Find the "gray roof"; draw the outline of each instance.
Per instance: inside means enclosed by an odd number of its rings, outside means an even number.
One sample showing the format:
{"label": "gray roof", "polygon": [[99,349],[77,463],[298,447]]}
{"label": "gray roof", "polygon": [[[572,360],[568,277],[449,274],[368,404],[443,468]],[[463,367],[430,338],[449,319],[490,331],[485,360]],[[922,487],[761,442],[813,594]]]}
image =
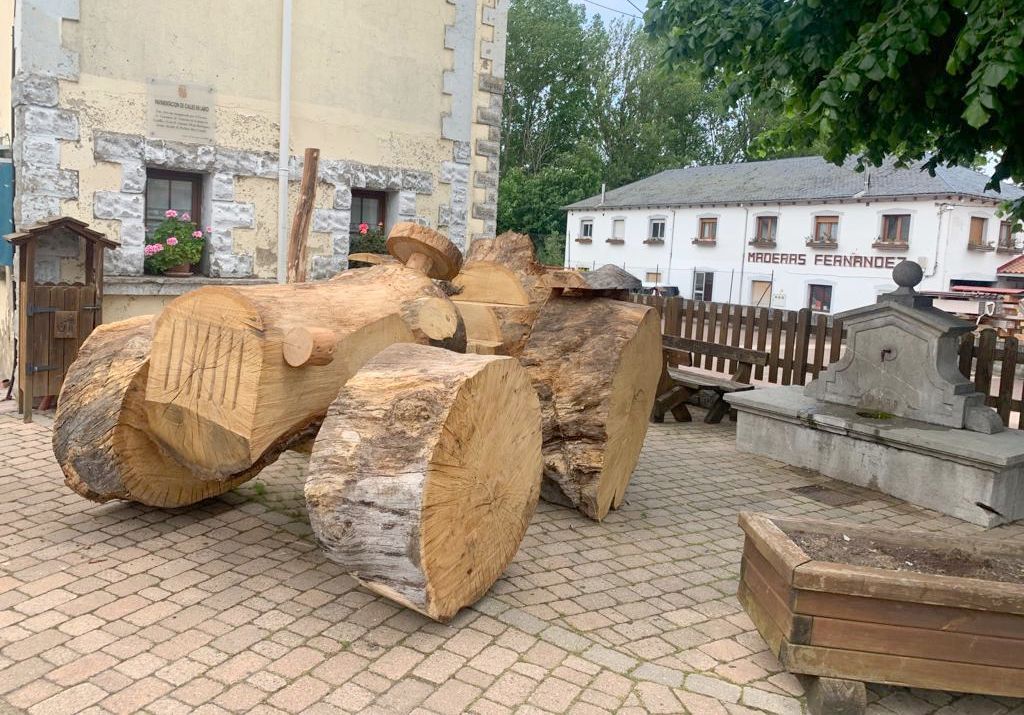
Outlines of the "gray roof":
{"label": "gray roof", "polygon": [[899,196],[927,196],[955,194],[997,200],[1015,199],[1024,195],[1022,188],[1003,183],[1001,193],[984,189],[988,179],[986,175],[964,167],[939,167],[934,178],[921,169],[923,161],[904,169],[896,168],[891,161],[880,167],[873,167],[859,173],[854,170],[855,164],[852,160],[838,167],[819,156],[672,169],[607,192],[604,203],[599,195],[563,207],[568,210],[666,206],[709,205],[732,203],[814,201]]}

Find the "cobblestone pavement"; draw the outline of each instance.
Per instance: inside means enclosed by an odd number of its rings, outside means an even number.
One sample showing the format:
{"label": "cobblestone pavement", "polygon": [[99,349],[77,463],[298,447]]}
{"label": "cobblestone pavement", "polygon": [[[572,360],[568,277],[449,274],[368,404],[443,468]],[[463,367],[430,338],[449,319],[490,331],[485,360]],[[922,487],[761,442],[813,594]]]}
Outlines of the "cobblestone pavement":
{"label": "cobblestone pavement", "polygon": [[[445,627],[370,594],[324,559],[311,538],[301,496],[303,460],[292,454],[237,491],[191,508],[164,511],[121,503],[93,505],[66,489],[51,454],[48,422],[23,425],[6,405],[0,415],[0,695],[8,711],[48,715],[67,713],[511,713],[691,713],[700,714],[803,713],[802,683],[782,671],[735,600],[741,542],[735,514],[744,509],[834,517],[860,522],[959,533],[976,532],[975,526],[737,452],[731,425],[669,424],[653,426],[623,508],[599,525],[567,509],[542,504],[514,563],[486,598]],[[872,686],[870,713],[1024,714],[1023,701]],[[791,492],[794,487],[825,483],[859,498],[839,509]],[[1024,541],[1024,526],[993,531],[992,535]]]}

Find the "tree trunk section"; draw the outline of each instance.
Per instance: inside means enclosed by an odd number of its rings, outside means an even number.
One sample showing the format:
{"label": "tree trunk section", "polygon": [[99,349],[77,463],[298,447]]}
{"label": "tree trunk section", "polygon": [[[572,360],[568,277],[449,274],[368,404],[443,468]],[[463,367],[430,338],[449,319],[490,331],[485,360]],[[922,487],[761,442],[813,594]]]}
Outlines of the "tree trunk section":
{"label": "tree trunk section", "polygon": [[602,520],[609,510],[619,507],[642,447],[662,365],[659,318],[653,309],[608,298],[552,297],[541,310],[521,358],[540,396],[544,421],[544,483],[541,496],[550,501],[571,505],[593,519]]}
{"label": "tree trunk section", "polygon": [[543,281],[548,271],[536,262],[533,245],[530,236],[508,232],[493,239],[479,239],[472,242],[467,262],[452,282],[461,290],[453,297],[466,324],[467,336],[471,345],[503,355],[518,356],[522,353],[539,310],[551,292]]}
{"label": "tree trunk section", "polygon": [[330,557],[372,590],[439,621],[448,621],[462,608],[483,596],[515,555],[536,506],[541,482],[541,420],[539,402],[525,370],[514,359],[456,354],[421,345],[393,345],[372,359],[349,381],[332,404],[314,446],[305,492],[313,532]]}
{"label": "tree trunk section", "polygon": [[176,507],[191,504],[226,492],[255,475],[267,462],[224,481],[204,481],[166,456],[149,437],[143,403],[152,333],[153,316],[145,316],[97,327],[83,345],[65,380],[59,400],[52,437],[54,452],[69,487],[84,497],[101,503],[114,499],[134,501],[157,507]]}
{"label": "tree trunk section", "polygon": [[[341,387],[366,361],[391,344],[405,342],[446,344],[459,337],[460,319],[454,305],[433,281],[421,273],[397,264],[347,271],[329,281],[281,286],[233,287],[204,287],[170,302],[156,321],[144,406],[153,436],[174,459],[203,478],[222,480],[252,467],[265,452],[321,420]],[[284,356],[289,331],[304,328],[323,336],[330,330],[337,338],[330,361],[312,360],[298,368],[289,365]],[[327,353],[330,346],[319,345]]]}

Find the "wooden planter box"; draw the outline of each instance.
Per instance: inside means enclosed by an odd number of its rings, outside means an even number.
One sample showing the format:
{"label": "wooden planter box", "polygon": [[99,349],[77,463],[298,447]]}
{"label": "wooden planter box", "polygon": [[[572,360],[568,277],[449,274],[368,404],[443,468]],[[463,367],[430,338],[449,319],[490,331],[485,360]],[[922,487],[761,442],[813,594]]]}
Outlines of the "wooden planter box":
{"label": "wooden planter box", "polygon": [[[888,530],[809,519],[780,518],[742,512],[738,521],[746,535],[738,597],[768,645],[789,672],[825,678],[1024,698],[1024,582],[1019,565],[1024,563],[1024,544],[966,537],[951,538],[920,532]],[[863,701],[863,684],[845,682],[847,696]],[[850,699],[843,708],[838,702],[819,712],[860,712]],[[1016,583],[977,577],[979,568],[1002,574]],[[832,560],[814,560],[798,542],[814,553],[830,554]],[[813,713],[820,693],[808,691]],[[900,567],[860,565],[875,561]],[[936,575],[944,570],[972,576]]]}

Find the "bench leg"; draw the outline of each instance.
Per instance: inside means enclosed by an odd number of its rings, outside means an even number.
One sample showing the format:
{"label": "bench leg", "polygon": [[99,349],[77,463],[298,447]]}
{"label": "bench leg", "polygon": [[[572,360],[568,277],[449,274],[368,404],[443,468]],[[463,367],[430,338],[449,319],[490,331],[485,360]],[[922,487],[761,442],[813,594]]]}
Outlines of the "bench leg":
{"label": "bench leg", "polygon": [[676,422],[684,423],[685,422],[692,422],[692,416],[687,407],[686,399],[671,410]]}
{"label": "bench leg", "polygon": [[725,400],[723,394],[719,393],[716,400],[711,407],[706,415],[705,422],[709,424],[716,424],[720,423],[729,410],[729,404]]}
{"label": "bench leg", "polygon": [[864,682],[824,677],[814,678],[807,689],[807,702],[809,712],[813,715],[863,715],[866,710],[866,688]]}
{"label": "bench leg", "polygon": [[677,385],[656,398],[652,411],[651,421],[657,423],[664,422],[664,417],[666,412],[671,411],[679,422],[679,411],[681,405],[684,414],[689,415],[685,408],[685,401],[689,398],[690,392],[687,388]]}

